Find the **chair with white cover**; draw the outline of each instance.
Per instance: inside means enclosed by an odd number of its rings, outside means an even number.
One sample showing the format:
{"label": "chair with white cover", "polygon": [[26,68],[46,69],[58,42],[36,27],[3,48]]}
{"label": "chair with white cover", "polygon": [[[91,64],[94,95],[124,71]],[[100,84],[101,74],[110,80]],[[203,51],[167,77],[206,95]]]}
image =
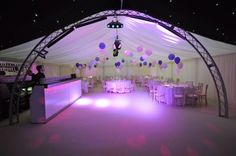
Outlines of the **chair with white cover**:
{"label": "chair with white cover", "polygon": [[193,81],[186,81],[185,83],[188,87],[192,88],[194,85],[193,86]]}
{"label": "chair with white cover", "polygon": [[149,88],[149,94],[152,98],[153,101],[155,99],[155,95],[157,91],[157,87],[159,86],[156,85],[150,85]]}
{"label": "chair with white cover", "polygon": [[185,88],[183,87],[174,87],[173,100],[174,98],[174,105],[178,105],[185,106]]}
{"label": "chair with white cover", "polygon": [[193,106],[196,105],[198,100],[199,96],[196,91],[196,88],[192,87],[187,89],[186,97],[186,101],[187,103],[190,99],[191,102],[192,107]]}
{"label": "chair with white cover", "polygon": [[107,90],[106,81],[103,80],[101,81],[103,89],[105,92]]}
{"label": "chair with white cover", "polygon": [[120,81],[122,82],[116,81],[115,86],[116,84],[116,88],[115,92],[120,93],[124,93],[124,86],[125,88],[124,84],[125,86],[124,82]]}
{"label": "chair with white cover", "polygon": [[115,92],[116,92],[116,84],[112,82],[108,82],[106,83],[107,87],[107,90],[106,91],[110,93]]}
{"label": "chair with white cover", "polygon": [[154,90],[154,100],[158,102],[159,103],[166,103],[165,98],[165,86],[160,85],[156,85],[154,88],[155,92]]}
{"label": "chair with white cover", "polygon": [[133,84],[132,86],[131,81],[127,81],[126,83],[125,81],[124,90],[125,93],[130,93],[133,89]]}
{"label": "chair with white cover", "polygon": [[201,92],[197,93],[199,97],[199,102],[201,105],[204,98],[205,101],[205,105],[207,106],[208,105],[207,100],[207,96],[208,84],[205,85],[205,90]]}

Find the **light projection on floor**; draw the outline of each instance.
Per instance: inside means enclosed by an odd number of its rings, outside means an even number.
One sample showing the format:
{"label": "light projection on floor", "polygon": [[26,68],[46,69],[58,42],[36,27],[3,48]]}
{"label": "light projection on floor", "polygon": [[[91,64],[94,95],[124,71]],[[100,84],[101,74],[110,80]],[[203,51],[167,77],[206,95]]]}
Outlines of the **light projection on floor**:
{"label": "light projection on floor", "polygon": [[133,93],[121,94],[104,93],[99,91],[100,92],[95,92],[91,94],[85,95],[87,94],[84,95],[71,106],[79,110],[81,108],[89,110],[90,109],[94,110],[98,109],[99,110],[103,109],[109,112],[117,113],[119,114],[123,114],[124,116],[143,117],[148,119],[159,116],[159,115],[162,111],[162,107],[158,104],[153,101],[152,100],[148,94],[146,94],[142,91],[137,91]]}
{"label": "light projection on floor", "polygon": [[82,97],[76,101],[73,105],[76,106],[85,106],[93,104],[93,100],[90,98]]}
{"label": "light projection on floor", "polygon": [[103,98],[95,100],[95,106],[99,108],[105,108],[109,106],[111,102],[110,100]]}

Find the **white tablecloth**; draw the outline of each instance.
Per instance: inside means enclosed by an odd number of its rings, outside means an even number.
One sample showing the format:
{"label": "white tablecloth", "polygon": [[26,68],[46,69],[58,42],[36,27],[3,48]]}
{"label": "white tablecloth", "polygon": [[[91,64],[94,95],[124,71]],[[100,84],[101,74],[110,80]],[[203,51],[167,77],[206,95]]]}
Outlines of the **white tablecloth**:
{"label": "white tablecloth", "polygon": [[110,81],[106,81],[106,91],[111,92],[117,93],[121,93],[130,92],[131,90],[131,80],[112,80]]}
{"label": "white tablecloth", "polygon": [[[163,87],[165,94],[165,100],[166,104],[171,105],[176,105],[174,98],[175,91],[175,87],[183,87],[186,91],[188,88],[188,86],[184,84],[175,85],[177,84],[173,85],[162,85],[165,87]],[[183,102],[183,105],[185,105],[185,100],[181,101]]]}

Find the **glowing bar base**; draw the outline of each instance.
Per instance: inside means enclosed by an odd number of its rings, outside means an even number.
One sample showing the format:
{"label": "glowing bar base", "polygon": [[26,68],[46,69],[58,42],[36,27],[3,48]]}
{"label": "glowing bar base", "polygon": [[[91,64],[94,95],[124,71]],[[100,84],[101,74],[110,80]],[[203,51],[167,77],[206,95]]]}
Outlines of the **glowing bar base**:
{"label": "glowing bar base", "polygon": [[30,104],[31,122],[34,123],[45,123],[49,120],[54,117],[63,110],[69,106],[78,99],[81,95],[81,80],[69,80],[71,81],[67,81],[53,84],[49,85],[39,85],[34,87],[33,90],[32,94],[30,98]]}

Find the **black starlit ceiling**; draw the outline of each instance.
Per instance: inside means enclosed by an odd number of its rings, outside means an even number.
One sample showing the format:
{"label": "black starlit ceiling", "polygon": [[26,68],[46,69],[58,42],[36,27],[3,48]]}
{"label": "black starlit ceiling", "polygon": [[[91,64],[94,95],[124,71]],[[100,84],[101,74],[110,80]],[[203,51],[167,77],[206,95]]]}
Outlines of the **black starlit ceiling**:
{"label": "black starlit ceiling", "polygon": [[23,43],[37,38],[50,33],[58,29],[96,13],[107,10],[120,9],[127,9],[139,11],[177,26],[191,32],[216,40],[236,45],[236,20],[235,16],[236,8],[233,1],[219,0],[206,0],[202,1],[190,0],[154,0],[156,1],[148,0],[102,0],[98,1],[92,0],[19,0],[12,0],[6,1],[2,0],[0,6],[0,49],[3,49]]}

